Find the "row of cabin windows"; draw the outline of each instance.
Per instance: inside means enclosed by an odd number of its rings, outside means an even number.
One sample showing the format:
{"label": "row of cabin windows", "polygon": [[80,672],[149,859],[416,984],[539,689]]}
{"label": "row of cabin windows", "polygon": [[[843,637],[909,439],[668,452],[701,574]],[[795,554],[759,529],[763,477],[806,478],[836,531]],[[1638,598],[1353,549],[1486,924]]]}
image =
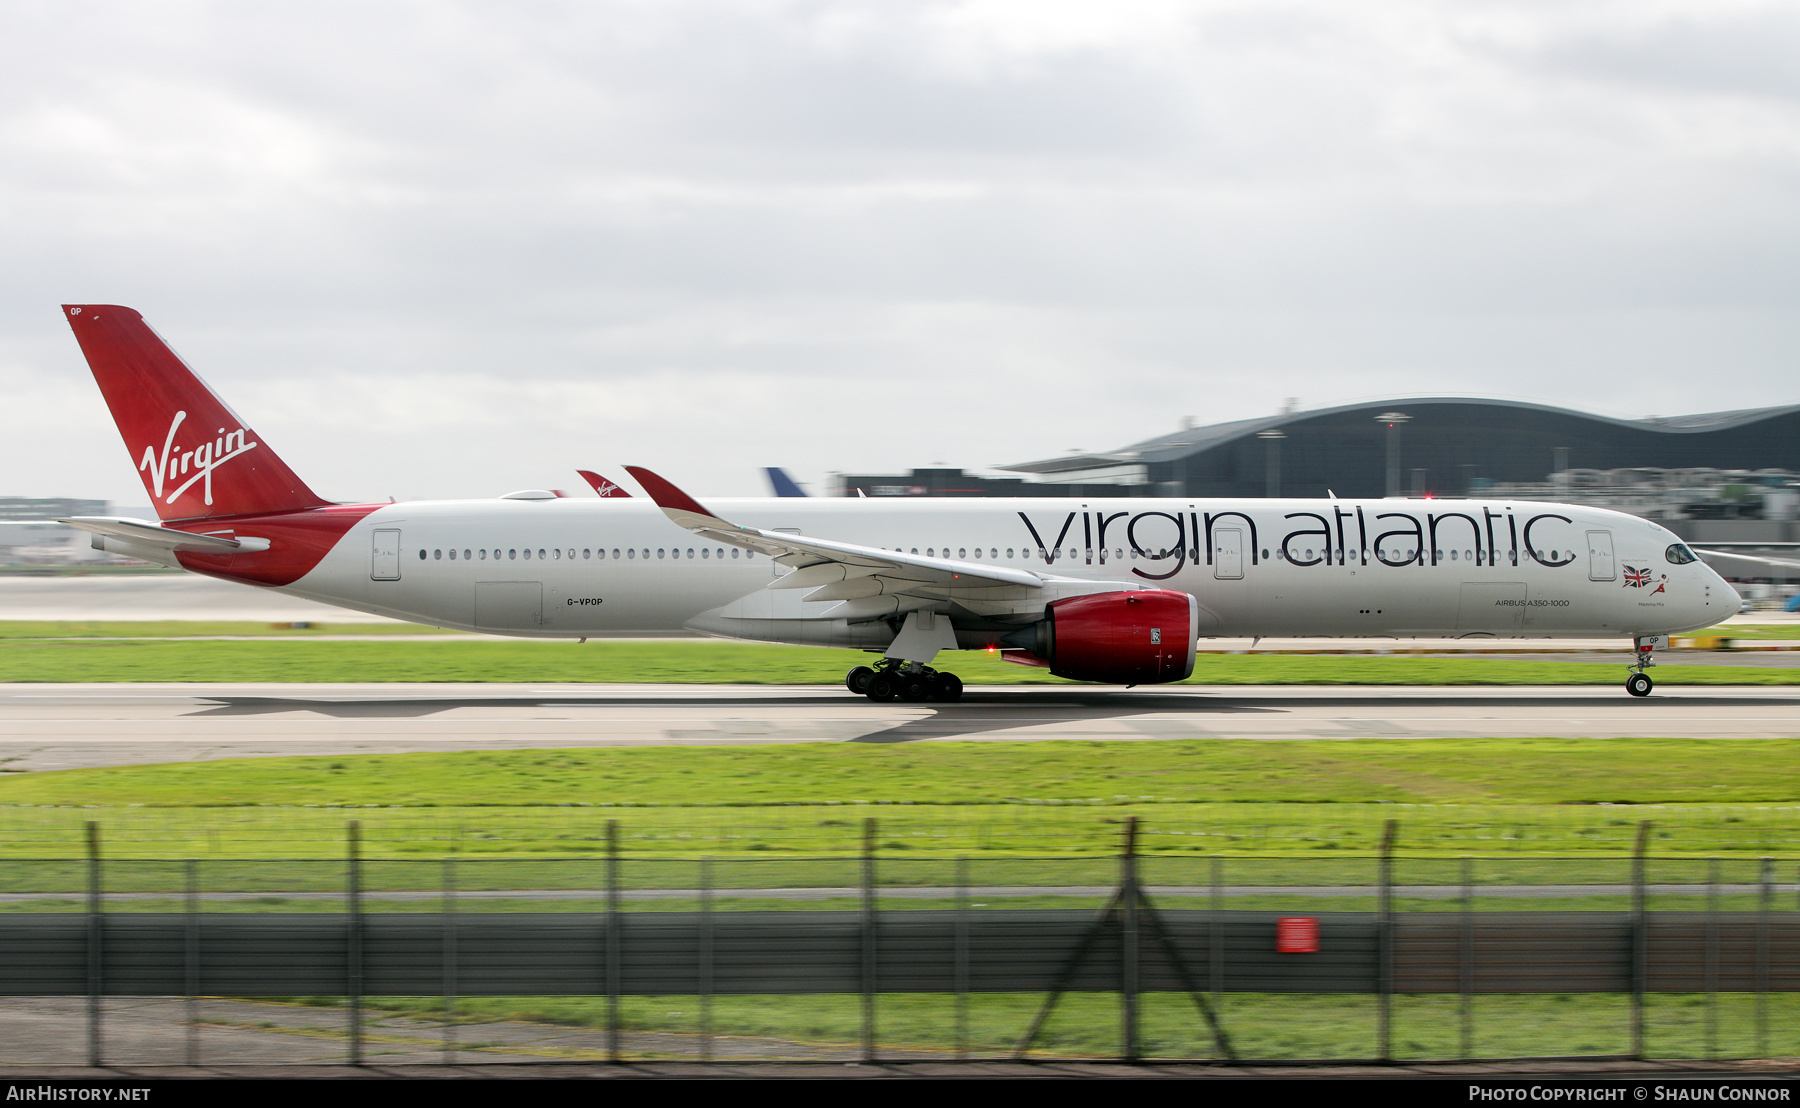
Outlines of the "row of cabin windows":
{"label": "row of cabin windows", "polygon": [[[1417,557],[1418,549],[1411,547],[1377,549],[1376,556],[1386,561],[1400,562]],[[1473,550],[1447,550],[1438,549],[1433,552],[1437,560],[1478,562],[1477,552]],[[1357,561],[1359,556],[1356,549],[1340,550],[1336,552],[1339,561]],[[1285,550],[1278,549],[1273,553],[1276,559],[1285,560],[1290,557]],[[1307,547],[1302,554],[1305,559],[1311,561],[1315,556],[1315,550]],[[1553,561],[1558,559],[1559,551],[1551,550],[1548,558]],[[1323,557],[1329,556],[1331,551],[1319,550],[1316,555]],[[1261,552],[1264,559],[1269,559],[1271,551],[1265,549]]]}
{"label": "row of cabin windows", "polygon": [[[732,548],[694,548],[680,549],[656,548],[653,556],[658,559],[675,558],[701,559],[754,558],[754,552]],[[612,548],[609,556],[615,560],[650,560],[652,549]],[[493,560],[533,560],[533,549],[492,549]],[[1410,560],[1418,554],[1414,548],[1395,548],[1376,551],[1378,557],[1391,562]],[[458,549],[419,550],[419,559],[458,560]],[[560,560],[566,556],[562,548],[538,548],[535,553],[537,560]],[[460,551],[461,560],[487,560],[491,554],[488,549],[473,550],[466,548]],[[583,548],[579,553],[580,558],[605,560],[609,555],[608,549]],[[1438,560],[1459,560],[1459,550],[1434,551]],[[1356,550],[1338,551],[1339,561],[1357,561],[1359,556]],[[1165,549],[1154,555],[1144,551],[1142,556],[1161,560],[1173,552]],[[1460,551],[1460,560],[1476,561],[1476,551]],[[955,556],[960,559],[969,559],[969,548],[958,548]],[[1287,550],[1278,549],[1273,553],[1277,560],[1288,560]],[[1068,548],[1067,558],[1080,558],[1079,548]],[[1303,557],[1309,561],[1315,559],[1315,549],[1306,548]],[[1001,556],[999,548],[989,548],[988,558],[997,559]],[[1127,555],[1123,548],[1114,550],[1114,559],[1123,560]],[[926,547],[924,553],[928,557],[937,557],[937,547]],[[567,548],[566,557],[572,561],[578,556],[575,548]],[[1031,549],[1019,549],[1018,555],[1028,559],[1033,555]],[[1549,560],[1559,560],[1560,551],[1551,550]],[[973,548],[975,559],[984,557],[981,548]],[[1005,558],[1015,558],[1015,550],[1007,547]],[[1190,559],[1198,561],[1198,551],[1188,551]],[[1268,559],[1272,551],[1265,549],[1260,552],[1263,559]],[[1131,559],[1139,557],[1139,551],[1132,550]],[[943,556],[950,557],[950,548],[945,547]],[[911,548],[910,553],[919,554],[919,548]],[[1318,556],[1325,556],[1328,551],[1319,551]]]}
{"label": "row of cabin windows", "polygon": [[[1475,550],[1438,549],[1433,552],[1437,561],[1466,561],[1478,563],[1483,560]],[[1389,562],[1400,563],[1416,558],[1418,549],[1411,547],[1377,549],[1375,556]],[[1358,561],[1358,552],[1353,549],[1337,551],[1338,561]],[[1553,562],[1560,561],[1561,550],[1553,549],[1548,552],[1547,560]],[[1280,561],[1290,558],[1285,550],[1277,549],[1273,556]],[[1304,550],[1304,558],[1310,561],[1315,557],[1315,551],[1309,548]],[[1528,552],[1532,556],[1546,561],[1544,551]],[[1271,552],[1267,548],[1260,553],[1263,559],[1269,559]],[[1330,551],[1320,550],[1317,555],[1324,557],[1329,555]]]}
{"label": "row of cabin windows", "polygon": [[[694,548],[680,549],[656,548],[654,558],[719,559],[755,558],[754,552],[734,548]],[[608,549],[583,548],[577,553],[576,549],[540,548],[534,552],[537,560],[584,559],[597,558],[603,560],[609,556]],[[419,559],[485,560],[490,557],[489,549],[439,549],[420,549]],[[494,560],[533,560],[534,550],[522,549],[492,549],[491,556]],[[617,560],[651,559],[652,549],[612,548],[610,557]],[[1006,548],[1004,557],[1011,559],[1017,556],[1029,559],[1033,555],[1031,549]],[[957,548],[956,558],[967,560],[970,555],[970,548]],[[989,548],[987,558],[998,560],[1002,555],[999,548]],[[1069,548],[1066,556],[1072,560],[1081,556],[1078,548]],[[938,548],[928,547],[924,551],[926,557],[938,557]],[[1123,560],[1127,555],[1122,548],[1114,551],[1114,558]],[[977,547],[972,552],[975,559],[983,558],[983,551]],[[1164,550],[1153,556],[1160,558],[1169,556],[1172,551]],[[944,557],[950,557],[950,547],[942,549]],[[1129,556],[1134,559],[1141,555],[1135,549]],[[920,553],[919,547],[909,551],[916,555]],[[1142,556],[1153,557],[1148,551]]]}
{"label": "row of cabin windows", "polygon": [[[728,556],[726,548],[675,549],[657,548],[654,552],[655,558],[715,559],[722,561],[728,558],[749,560],[755,557],[754,552],[731,547]],[[575,560],[578,556],[576,548],[539,548],[534,552],[537,560]],[[533,560],[534,550],[512,548],[503,550],[496,548],[491,551],[492,560]],[[652,549],[612,548],[609,557],[616,560],[651,559]],[[419,559],[458,560],[460,551],[453,549],[423,549],[419,551]],[[465,549],[460,550],[461,560],[487,560],[490,556],[489,549]],[[606,560],[609,555],[608,549],[584,548],[579,551],[580,558]]]}
{"label": "row of cabin windows", "polygon": [[[955,548],[954,557],[959,560],[982,559],[998,560],[1002,556],[1000,548],[988,548],[984,556],[983,548]],[[1081,548],[1070,547],[1065,554],[1062,550],[1042,552],[1041,556],[1048,560],[1059,556],[1076,559],[1082,556]],[[923,550],[915,547],[909,549],[896,547],[895,552],[902,552],[929,557],[939,557],[939,548],[929,546]],[[1008,559],[1019,557],[1030,559],[1034,552],[1028,548],[1006,548],[1003,556]],[[1170,556],[1175,551],[1165,550],[1155,553],[1133,550],[1129,555],[1133,560],[1139,557],[1158,558]],[[1121,548],[1114,550],[1112,557],[1117,560],[1125,560],[1127,552]],[[952,548],[943,547],[941,557],[952,558]],[[1106,551],[1100,550],[1100,557],[1106,558]]]}

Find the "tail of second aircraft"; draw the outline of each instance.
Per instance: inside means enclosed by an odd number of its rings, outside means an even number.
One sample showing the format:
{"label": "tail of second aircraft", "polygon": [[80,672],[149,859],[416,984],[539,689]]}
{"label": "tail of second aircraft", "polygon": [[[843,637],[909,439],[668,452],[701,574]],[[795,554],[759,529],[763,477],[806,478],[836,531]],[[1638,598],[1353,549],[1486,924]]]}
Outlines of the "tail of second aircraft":
{"label": "tail of second aircraft", "polygon": [[780,467],[765,467],[765,474],[776,497],[786,498],[795,497],[803,498],[809,495]]}
{"label": "tail of second aircraft", "polygon": [[325,505],[251,429],[163,342],[134,309],[111,305],[64,305],[64,311],[161,520],[177,520],[292,511]]}

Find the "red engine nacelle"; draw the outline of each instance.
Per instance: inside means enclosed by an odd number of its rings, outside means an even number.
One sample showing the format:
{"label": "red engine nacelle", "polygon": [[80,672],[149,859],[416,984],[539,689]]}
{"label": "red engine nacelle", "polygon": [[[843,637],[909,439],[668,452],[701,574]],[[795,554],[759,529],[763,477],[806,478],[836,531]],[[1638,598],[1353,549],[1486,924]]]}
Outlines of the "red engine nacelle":
{"label": "red engine nacelle", "polygon": [[1047,607],[1045,620],[1035,626],[1030,658],[1017,659],[1028,664],[1047,665],[1053,674],[1070,679],[1129,684],[1165,683],[1185,679],[1194,671],[1198,626],[1198,603],[1190,594],[1167,590],[1143,590],[1097,594],[1056,600]]}

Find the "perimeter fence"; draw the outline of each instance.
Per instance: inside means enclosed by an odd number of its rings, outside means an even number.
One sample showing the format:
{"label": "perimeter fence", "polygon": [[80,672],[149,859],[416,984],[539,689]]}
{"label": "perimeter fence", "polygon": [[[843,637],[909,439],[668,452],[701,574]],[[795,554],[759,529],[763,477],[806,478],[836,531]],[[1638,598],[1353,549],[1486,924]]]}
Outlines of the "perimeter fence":
{"label": "perimeter fence", "polygon": [[1116,857],[896,858],[879,854],[876,821],[864,822],[860,857],[650,858],[623,851],[613,823],[600,857],[365,859],[354,822],[343,859],[106,861],[93,824],[85,859],[0,859],[0,1035],[7,1062],[40,1064],[708,1059],[856,1059],[970,1057],[1397,1061],[1537,1057],[1764,1057],[1800,1055],[1800,883],[1769,859],[1654,858],[1644,824],[1628,856],[1412,858],[1395,849],[1394,823],[1368,859],[1140,855],[1134,818]]}

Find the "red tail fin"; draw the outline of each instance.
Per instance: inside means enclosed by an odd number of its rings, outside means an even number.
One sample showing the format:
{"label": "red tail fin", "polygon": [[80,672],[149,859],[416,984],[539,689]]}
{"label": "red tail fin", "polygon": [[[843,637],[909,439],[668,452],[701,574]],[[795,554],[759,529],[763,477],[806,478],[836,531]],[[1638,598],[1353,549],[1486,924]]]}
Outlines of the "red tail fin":
{"label": "red tail fin", "polygon": [[173,520],[297,510],[325,505],[198,376],[194,374],[132,309],[109,305],[64,305],[64,311],[161,519]]}
{"label": "red tail fin", "polygon": [[594,490],[598,496],[605,498],[629,498],[630,494],[622,488],[608,479],[592,471],[577,469],[578,474],[584,478]]}

